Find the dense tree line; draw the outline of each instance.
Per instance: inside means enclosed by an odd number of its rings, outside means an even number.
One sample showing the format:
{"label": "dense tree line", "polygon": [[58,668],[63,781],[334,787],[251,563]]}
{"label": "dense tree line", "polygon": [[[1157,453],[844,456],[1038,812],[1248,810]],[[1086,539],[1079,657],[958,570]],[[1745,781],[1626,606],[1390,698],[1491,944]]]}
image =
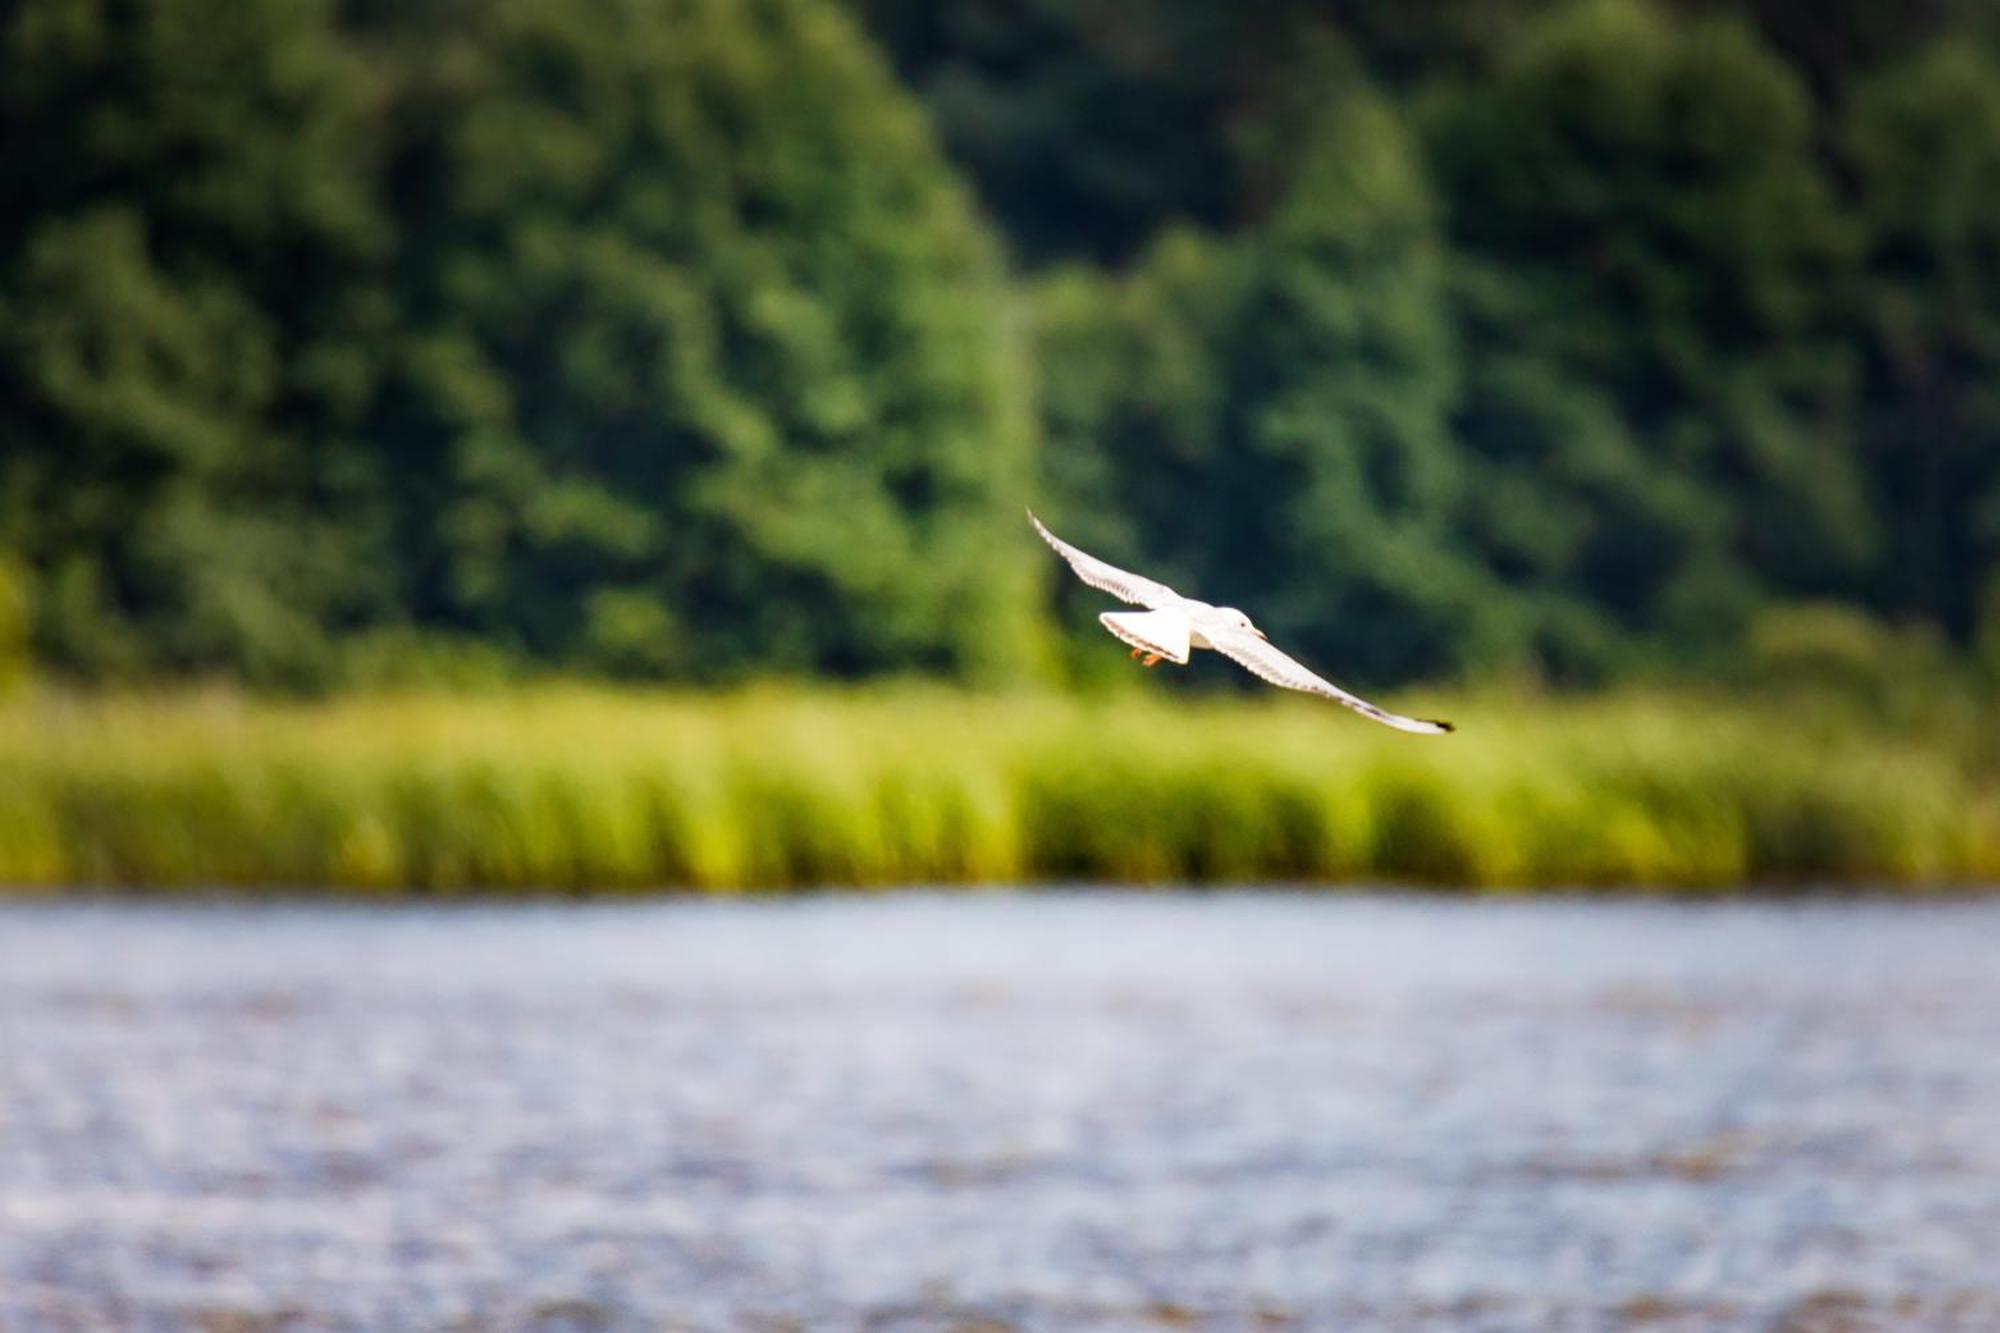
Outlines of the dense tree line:
{"label": "dense tree line", "polygon": [[[1602,1],[1408,5],[1368,0],[1275,0],[1245,9],[1163,0],[1159,23],[1135,27],[1126,8],[1070,0],[928,6],[861,0],[1037,279],[1047,471],[1081,535],[1267,609],[1271,626],[1368,676],[1512,670],[1589,682],[1651,664],[1707,671],[1734,665],[1758,617],[1827,602],[1969,640],[2000,600],[2000,416],[1988,412],[2000,285],[1986,233],[2000,221],[1995,20],[1978,4]],[[1077,142],[1010,108],[1045,85],[1079,93],[1101,113]],[[1066,188],[1021,188],[1023,162]]]}
{"label": "dense tree line", "polygon": [[807,0],[527,0],[337,9],[307,0],[26,0],[8,8],[0,46],[0,539],[30,570],[38,655],[52,668],[91,677],[228,670],[262,682],[313,684],[386,662],[490,656],[597,671],[713,678],[749,670],[857,672],[907,668],[1003,677],[1023,671],[1039,620],[1015,526],[1033,464],[1033,424],[998,248],[940,155],[923,116],[845,13]]}
{"label": "dense tree line", "polygon": [[1084,542],[1256,611],[1266,627],[1362,681],[1509,670],[1593,682],[1653,663],[1714,670],[1788,607],[1833,601],[1993,652],[2000,624],[2000,32],[1970,0],[1439,1],[755,0],[17,0],[0,7],[0,679],[18,642],[48,671],[91,680],[218,672],[277,687],[529,666],[700,682],[759,672],[1022,678],[1046,664],[1048,572],[1018,522],[1030,498]]}

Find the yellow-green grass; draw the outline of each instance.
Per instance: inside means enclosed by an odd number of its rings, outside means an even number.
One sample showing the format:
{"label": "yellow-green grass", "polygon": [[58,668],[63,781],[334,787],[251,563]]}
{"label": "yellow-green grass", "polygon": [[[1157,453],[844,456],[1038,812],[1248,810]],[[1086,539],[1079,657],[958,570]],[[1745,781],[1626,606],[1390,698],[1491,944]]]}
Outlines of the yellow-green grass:
{"label": "yellow-green grass", "polygon": [[17,891],[70,886],[304,888],[384,895],[679,888],[726,892],[810,886],[1084,881],[1414,883],[1504,889],[1610,885],[1694,889],[1836,881],[1933,887],[2000,879],[2000,779],[1947,729],[1908,735],[1832,717],[1774,725],[1768,708],[1681,696],[1559,701],[1472,697],[1456,701],[1460,732],[1440,739],[1401,736],[1309,699],[1202,700],[1129,694],[1101,700],[955,694],[909,687],[859,692],[668,695],[551,687],[493,696],[365,697],[308,705],[251,701],[220,693],[31,698],[0,708],[0,883]]}

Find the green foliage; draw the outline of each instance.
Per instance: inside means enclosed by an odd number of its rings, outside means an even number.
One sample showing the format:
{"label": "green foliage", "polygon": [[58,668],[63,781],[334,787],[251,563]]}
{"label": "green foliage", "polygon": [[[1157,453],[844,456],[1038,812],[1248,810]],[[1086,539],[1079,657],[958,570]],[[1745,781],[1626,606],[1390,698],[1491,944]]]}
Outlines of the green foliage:
{"label": "green foliage", "polygon": [[967,171],[1023,261],[1033,267],[1080,260],[1122,265],[1144,253],[1162,230],[1188,226],[1235,228],[1261,220],[1290,177],[1302,120],[1324,99],[1330,48],[1356,54],[1333,59],[1335,70],[1357,66],[1396,86],[1437,70],[1480,65],[1548,0],[1340,0],[1263,0],[1251,6],[1202,0],[1150,0],[1141,8],[1095,0],[1025,0],[996,7],[987,0],[847,0],[925,102],[953,159]]}
{"label": "green foliage", "polygon": [[323,666],[327,625],[368,591],[356,533],[329,511],[352,463],[349,434],[368,374],[366,270],[382,239],[367,179],[368,74],[334,36],[325,4],[251,0],[218,9],[195,0],[126,5],[103,0],[25,0],[0,18],[0,157],[7,181],[0,219],[0,534],[38,573],[37,647],[55,668],[97,676],[227,667],[268,683],[300,678]]}
{"label": "green foliage", "polygon": [[1490,80],[1463,83],[1436,96],[1426,123],[1460,247],[1470,389],[1459,429],[1483,465],[1472,521],[1504,574],[1614,612],[1626,630],[1709,638],[1741,617],[1765,589],[1808,593],[1852,582],[1874,551],[1873,523],[1845,425],[1852,415],[1853,359],[1837,338],[1835,301],[1853,258],[1852,232],[1814,155],[1810,104],[1797,78],[1735,21],[1678,21],[1630,0],[1592,0],[1544,19]]}
{"label": "green foliage", "polygon": [[[24,566],[30,654],[56,680],[229,677],[262,689],[493,685],[535,672],[683,682],[908,673],[995,682],[1034,674],[1053,587],[1078,683],[1127,679],[1090,620],[1098,601],[1060,576],[1019,521],[1028,500],[1078,542],[1250,611],[1301,655],[1360,682],[1488,676],[1575,686],[1694,670],[1722,680],[1804,680],[1857,652],[1978,653],[2000,548],[2000,24],[1970,2],[1625,0],[1219,5],[1161,0],[1142,16],[1093,0],[942,0],[239,0],[18,0],[0,12],[0,546]],[[964,166],[1006,235],[986,229],[944,151]],[[1036,271],[1024,293],[1003,268],[1000,240]],[[1899,628],[1801,614],[1832,602]],[[1426,796],[1391,822],[1428,828]]]}
{"label": "green foliage", "polygon": [[1946,33],[1977,34],[1987,39],[2000,35],[2000,17],[1982,0],[1787,0],[1700,0],[1702,9],[1746,14],[1766,40],[1788,57],[1825,101],[1838,104],[1853,83],[1884,65],[1902,60],[1914,49]]}
{"label": "green foliage", "polygon": [[941,162],[924,124],[839,14],[805,0],[679,0],[662,5],[503,0],[465,51],[447,45],[413,81],[434,106],[436,136],[413,143],[405,170],[425,175],[404,242],[423,263],[410,294],[413,323],[378,430],[427,480],[402,492],[415,505],[443,502],[411,599],[468,630],[519,645],[534,656],[617,673],[708,678],[747,670],[849,673],[898,666],[1003,677],[1022,669],[1034,619],[1016,520],[1031,449],[997,256]]}
{"label": "green foliage", "polygon": [[401,633],[484,638],[501,656],[621,675],[711,678],[750,671],[847,673],[896,668],[1003,679],[1032,665],[1038,616],[1015,523],[1033,456],[1025,366],[998,257],[914,108],[840,13],[818,0],[488,1],[466,22],[433,8],[355,13],[340,29],[327,3],[251,0],[219,16],[195,1],[28,0],[0,25],[0,155],[14,189],[0,213],[0,540],[21,551],[42,582],[36,641],[52,668],[92,679],[222,670],[268,686],[334,684],[350,674],[345,643]]}
{"label": "green foliage", "polygon": [[[1429,90],[1419,103],[1423,150],[1412,147],[1394,105],[1360,90],[1351,68],[1321,60],[1330,81],[1288,155],[1287,188],[1256,227],[1225,236],[1170,228],[1127,275],[1058,269],[1040,284],[1046,476],[1076,540],[1249,607],[1310,656],[1341,663],[1361,680],[1496,671],[1591,685],[1639,667],[1720,669],[1762,604],[1837,594],[1879,605],[1877,579],[1909,583],[1926,534],[1949,576],[1896,606],[1967,634],[1969,589],[1995,556],[1976,519],[2000,512],[1986,470],[2000,452],[1967,438],[1943,488],[1952,523],[1925,507],[1905,461],[1866,456],[1863,439],[1941,438],[1909,411],[1937,412],[1935,386],[1909,379],[1872,390],[1898,412],[1854,428],[1879,365],[1851,323],[1884,252],[1834,188],[1803,81],[1737,19],[1676,17],[1635,0],[1592,0],[1525,23],[1492,62]],[[1976,157],[1980,116],[1969,116],[1954,156],[1908,133],[1875,157],[1925,173]],[[1959,344],[1979,348],[1975,235],[1958,245]],[[1916,209],[1976,187],[1922,180],[1879,192]],[[1941,117],[1973,96],[1966,76],[1933,78],[1926,67],[1908,83],[1936,87]],[[1953,381],[1970,416],[1984,376]],[[1919,294],[1904,303],[1936,319],[1952,306]],[[1983,217],[1971,196],[1952,216]]]}
{"label": "green foliage", "polygon": [[[1833,596],[1970,637],[1975,597],[2000,554],[1988,408],[1988,185],[1993,17],[1977,4],[1611,1],[1570,4],[1276,4],[1239,23],[1209,5],[1156,5],[1143,32],[1088,0],[1037,0],[1022,23],[992,24],[980,5],[858,0],[1030,262],[1079,253],[1138,261],[1115,277],[1078,266],[1041,281],[1049,504],[1086,543],[1172,561],[1152,529],[1102,512],[1141,481],[1135,455],[1208,483],[1186,460],[1213,453],[1261,481],[1259,452],[1231,434],[1231,417],[1263,410],[1279,376],[1320,377],[1266,342],[1271,375],[1239,374],[1240,314],[1290,200],[1313,190],[1319,108],[1347,101],[1356,62],[1407,95],[1391,105],[1422,129],[1422,171],[1447,223],[1448,447],[1457,481],[1450,522],[1416,539],[1430,587],[1459,589],[1448,644],[1388,670],[1462,662],[1582,684],[1658,667],[1719,671],[1764,603]],[[1245,565],[1232,499],[1196,512],[1223,528],[1212,540],[1188,523],[1176,535],[1183,571]],[[1365,505],[1328,527],[1383,527],[1384,513]],[[1415,393],[1410,416],[1437,410],[1431,393]]]}
{"label": "green foliage", "polygon": [[2000,874],[1999,770],[1966,757],[1927,719],[1885,727],[1796,701],[1790,709],[1630,696],[1587,703],[1468,697],[1449,710],[1467,725],[1447,742],[1414,741],[1310,701],[1086,705],[1030,696],[969,696],[901,690],[890,693],[681,697],[550,690],[487,696],[388,695],[301,708],[207,696],[45,699],[0,714],[0,884],[20,886],[310,885],[367,894],[690,888],[720,893],[799,886],[1064,880],[1410,882],[1502,889],[1547,885],[1720,887],[1759,881],[1852,880],[1920,886]]}
{"label": "green foliage", "polygon": [[1866,458],[1891,531],[1889,557],[1883,564],[1881,598],[1900,614],[1928,613],[1959,634],[1970,633],[1977,613],[1983,575],[2000,555],[2000,62],[1970,43],[1947,40],[1863,86],[1853,111],[1850,141],[1860,207],[1871,253],[1861,301],[1870,368]]}
{"label": "green foliage", "polygon": [[1163,220],[1181,217],[1216,223],[1231,216],[1238,177],[1222,121],[1241,96],[1230,64],[1215,57],[1223,51],[1272,51],[1283,39],[1286,22],[1269,12],[1240,11],[1234,6],[1184,3],[1149,6],[1141,24],[1114,6],[1028,0],[999,17],[980,7],[913,0],[853,0],[852,7],[876,34],[914,89],[924,96],[948,149],[972,173],[1020,252],[1030,257],[1086,256],[1105,260],[1131,254]]}
{"label": "green foliage", "polygon": [[[1189,223],[1232,229],[1259,220],[1285,178],[1292,103],[1310,103],[1321,88],[1313,49],[1331,40],[1349,49],[1373,78],[1399,91],[1448,75],[1483,79],[1518,50],[1526,34],[1574,0],[1263,0],[1253,5],[1216,4],[1213,0],[1149,0],[1142,8],[1090,0],[847,0],[925,102],[951,155],[973,180],[1023,259],[1034,265],[1083,259],[1122,265],[1143,252],[1161,231]],[[2000,35],[2000,13],[1982,0],[1659,0],[1658,9],[1724,18],[1756,32],[1828,109],[1838,110],[1858,81],[1944,35],[1990,43]]]}

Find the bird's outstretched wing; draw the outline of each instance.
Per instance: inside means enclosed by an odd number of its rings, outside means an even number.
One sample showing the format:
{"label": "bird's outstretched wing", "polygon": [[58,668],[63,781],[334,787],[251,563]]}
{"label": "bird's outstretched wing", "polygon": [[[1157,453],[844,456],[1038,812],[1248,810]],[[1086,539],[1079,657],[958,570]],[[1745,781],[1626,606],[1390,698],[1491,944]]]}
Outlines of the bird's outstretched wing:
{"label": "bird's outstretched wing", "polygon": [[1417,719],[1391,713],[1333,685],[1262,638],[1241,630],[1214,631],[1204,627],[1203,632],[1213,647],[1270,684],[1331,699],[1368,718],[1403,731],[1421,734],[1443,734],[1455,729],[1447,722]]}
{"label": "bird's outstretched wing", "polygon": [[1168,586],[1124,570],[1090,555],[1058,538],[1029,511],[1028,516],[1035,529],[1046,542],[1060,554],[1084,583],[1112,594],[1127,602],[1153,609],[1176,605],[1184,600]]}

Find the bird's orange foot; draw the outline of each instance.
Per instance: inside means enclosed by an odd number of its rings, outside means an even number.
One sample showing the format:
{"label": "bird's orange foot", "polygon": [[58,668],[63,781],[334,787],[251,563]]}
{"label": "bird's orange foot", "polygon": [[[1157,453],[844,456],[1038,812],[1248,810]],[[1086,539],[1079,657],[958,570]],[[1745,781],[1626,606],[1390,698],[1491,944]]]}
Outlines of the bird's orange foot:
{"label": "bird's orange foot", "polygon": [[1143,650],[1137,647],[1133,647],[1128,656],[1130,660],[1137,660],[1140,656]]}
{"label": "bird's orange foot", "polygon": [[1155,666],[1162,660],[1162,655],[1150,653],[1143,660],[1142,665],[1149,668]]}

